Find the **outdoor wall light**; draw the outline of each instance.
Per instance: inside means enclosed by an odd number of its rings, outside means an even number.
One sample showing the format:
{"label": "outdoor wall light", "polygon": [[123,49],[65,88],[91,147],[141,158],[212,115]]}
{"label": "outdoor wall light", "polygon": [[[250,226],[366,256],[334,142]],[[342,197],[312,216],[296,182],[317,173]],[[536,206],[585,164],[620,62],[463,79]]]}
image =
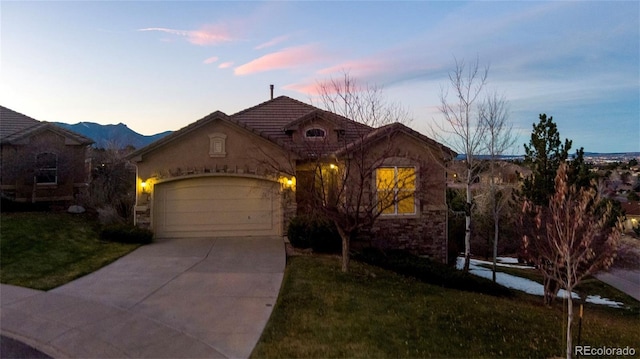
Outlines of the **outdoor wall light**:
{"label": "outdoor wall light", "polygon": [[148,193],[148,189],[149,189],[148,185],[146,181],[142,181],[140,184],[142,193],[148,194],[146,193]]}
{"label": "outdoor wall light", "polygon": [[290,189],[294,190],[296,182],[295,177],[287,178],[289,177],[281,177],[279,180],[279,181],[285,189]]}

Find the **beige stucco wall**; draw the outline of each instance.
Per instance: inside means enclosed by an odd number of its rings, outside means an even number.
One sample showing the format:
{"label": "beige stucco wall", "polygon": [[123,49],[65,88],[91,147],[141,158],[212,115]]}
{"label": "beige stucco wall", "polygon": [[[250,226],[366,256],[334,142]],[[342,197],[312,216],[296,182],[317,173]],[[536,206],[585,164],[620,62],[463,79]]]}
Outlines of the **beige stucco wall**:
{"label": "beige stucco wall", "polygon": [[[223,119],[216,119],[198,128],[183,135],[148,153],[133,159],[137,167],[137,178],[135,219],[137,224],[143,226],[152,225],[152,215],[154,184],[179,178],[191,178],[204,176],[227,175],[265,178],[276,181],[294,177],[293,164],[295,160],[285,151],[268,140]],[[211,134],[224,134],[225,156],[210,155],[210,138]],[[290,212],[291,203],[284,198],[281,207]],[[142,182],[146,185],[143,189]],[[287,193],[290,189],[282,193]]]}

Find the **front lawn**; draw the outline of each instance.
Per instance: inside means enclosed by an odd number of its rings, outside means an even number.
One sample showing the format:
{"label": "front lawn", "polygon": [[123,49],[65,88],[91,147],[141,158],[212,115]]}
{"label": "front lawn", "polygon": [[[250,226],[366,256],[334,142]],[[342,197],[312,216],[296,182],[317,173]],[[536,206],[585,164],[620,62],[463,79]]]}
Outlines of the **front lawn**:
{"label": "front lawn", "polygon": [[[324,357],[548,357],[564,355],[563,307],[561,300],[549,309],[541,305],[541,298],[519,293],[511,297],[500,297],[432,285],[373,266],[353,261],[351,273],[342,274],[337,257],[304,256],[289,258],[282,289],[273,313],[258,344],[251,356],[255,358],[272,357]],[[582,345],[617,347],[631,346],[640,351],[640,322],[637,309],[614,309],[589,305],[585,309],[581,341]]]}
{"label": "front lawn", "polygon": [[94,271],[110,263],[138,247],[139,245],[99,241],[98,224],[94,218],[88,215],[75,215],[64,213],[33,212],[29,213],[0,213],[0,281],[3,283],[43,290],[49,290]]}

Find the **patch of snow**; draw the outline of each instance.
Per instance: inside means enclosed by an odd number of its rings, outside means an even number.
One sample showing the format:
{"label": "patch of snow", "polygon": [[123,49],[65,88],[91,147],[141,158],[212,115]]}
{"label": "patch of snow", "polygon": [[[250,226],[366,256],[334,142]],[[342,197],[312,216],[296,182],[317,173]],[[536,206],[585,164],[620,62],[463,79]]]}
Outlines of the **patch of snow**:
{"label": "patch of snow", "polygon": [[[544,289],[543,285],[531,280],[501,272],[496,272],[496,282],[503,286],[530,294],[540,296],[544,296]],[[492,264],[490,262],[471,259],[469,270],[471,274],[488,279],[492,280],[492,270],[478,265],[481,264]],[[587,302],[595,304],[606,305],[618,308],[623,306],[623,303],[614,301],[595,295],[591,295],[586,298]],[[456,268],[460,270],[464,267],[464,257],[457,257]],[[562,298],[567,298],[567,291],[560,289],[557,295]],[[571,293],[572,298],[577,299],[581,298],[577,293]],[[519,268],[522,266],[515,266]]]}
{"label": "patch of snow", "polygon": [[496,257],[497,262],[504,263],[513,264],[517,264],[519,263],[517,258],[509,257]]}

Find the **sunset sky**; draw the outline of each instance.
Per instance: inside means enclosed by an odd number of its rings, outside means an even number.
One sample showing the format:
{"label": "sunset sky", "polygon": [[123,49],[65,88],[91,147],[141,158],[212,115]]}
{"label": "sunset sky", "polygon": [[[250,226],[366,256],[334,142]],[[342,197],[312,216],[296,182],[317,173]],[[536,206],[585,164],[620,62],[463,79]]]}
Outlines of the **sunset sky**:
{"label": "sunset sky", "polygon": [[410,126],[427,135],[430,123],[440,121],[439,94],[448,84],[447,73],[455,67],[455,58],[469,62],[479,58],[482,65],[490,65],[488,89],[504,94],[510,105],[510,118],[520,138],[513,153],[523,153],[522,144],[528,142],[532,126],[541,112],[553,116],[562,137],[590,152],[619,152],[640,151],[640,2],[576,1],[441,2],[433,1],[390,2],[321,1],[242,2],[86,1],[0,2],[0,104],[42,121],[122,123],[145,135],[181,128],[217,110],[230,114],[269,100],[269,84],[275,84],[275,92],[309,103],[317,83],[348,72],[362,83],[381,85],[389,99],[400,103],[413,115]]}

